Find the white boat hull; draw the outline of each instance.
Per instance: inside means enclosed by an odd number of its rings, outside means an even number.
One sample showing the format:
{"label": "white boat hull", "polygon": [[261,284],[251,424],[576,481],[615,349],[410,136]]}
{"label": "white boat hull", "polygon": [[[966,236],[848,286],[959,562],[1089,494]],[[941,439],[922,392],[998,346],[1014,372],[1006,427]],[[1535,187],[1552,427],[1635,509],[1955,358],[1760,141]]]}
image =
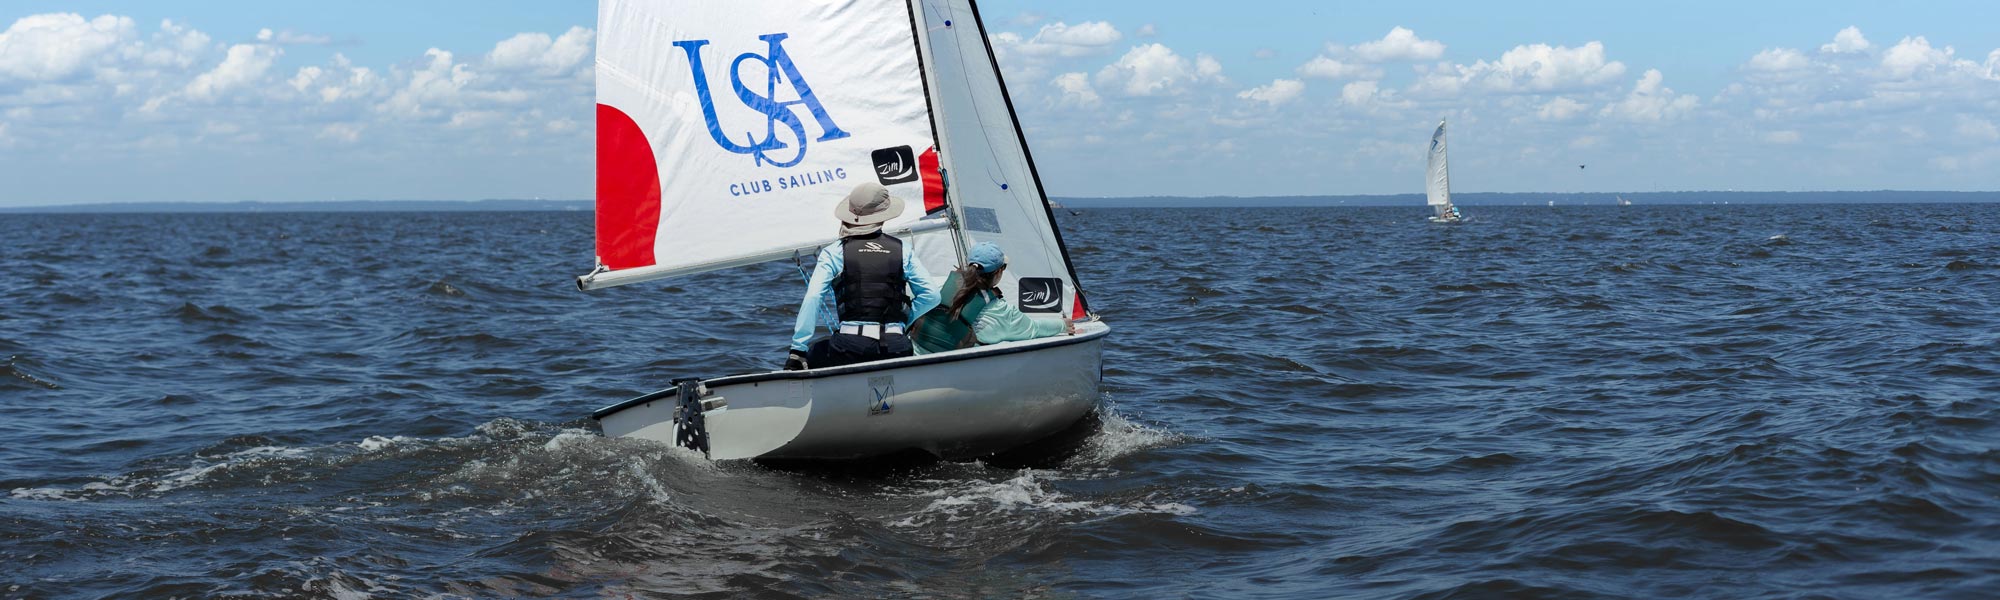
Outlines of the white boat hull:
{"label": "white boat hull", "polygon": [[[1103,340],[1110,328],[1100,322],[1079,323],[1075,334],[834,368],[762,373],[705,380],[705,422],[712,459],[854,459],[919,449],[947,459],[973,458],[997,453],[1059,433],[1089,413],[1098,404]],[[664,390],[603,409],[594,414],[606,436],[643,438],[675,444],[678,396],[674,390]]]}

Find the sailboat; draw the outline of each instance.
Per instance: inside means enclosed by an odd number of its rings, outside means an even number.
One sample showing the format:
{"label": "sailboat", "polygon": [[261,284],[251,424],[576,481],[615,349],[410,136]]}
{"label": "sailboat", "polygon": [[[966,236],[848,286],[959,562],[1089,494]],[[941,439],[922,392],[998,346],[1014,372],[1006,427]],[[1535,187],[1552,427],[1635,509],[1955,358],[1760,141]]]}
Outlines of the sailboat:
{"label": "sailboat", "polygon": [[1628,200],[1622,198],[1622,195],[1614,197],[1618,206],[1630,206],[1632,203]]}
{"label": "sailboat", "polygon": [[[1004,296],[1032,319],[1073,319],[1077,333],[846,366],[671,380],[672,386],[592,413],[606,436],[648,439],[698,449],[712,459],[855,459],[919,449],[949,460],[991,455],[1048,437],[1080,421],[1098,405],[1103,342],[1111,329],[1088,310],[976,7],[971,0],[861,0],[805,4],[775,0],[604,0],[600,2],[596,66],[598,138],[596,268],[576,281],[580,289],[592,290],[806,256],[838,238],[831,208],[857,183],[873,180],[912,203],[885,227],[937,276],[950,273],[973,243],[993,241],[1007,250]],[[675,325],[653,323],[671,337]]]}
{"label": "sailboat", "polygon": [[1465,220],[1451,201],[1447,161],[1446,126],[1445,120],[1441,120],[1431,139],[1426,176],[1426,190],[1427,202],[1435,211],[1428,221],[1436,223],[1457,223]]}

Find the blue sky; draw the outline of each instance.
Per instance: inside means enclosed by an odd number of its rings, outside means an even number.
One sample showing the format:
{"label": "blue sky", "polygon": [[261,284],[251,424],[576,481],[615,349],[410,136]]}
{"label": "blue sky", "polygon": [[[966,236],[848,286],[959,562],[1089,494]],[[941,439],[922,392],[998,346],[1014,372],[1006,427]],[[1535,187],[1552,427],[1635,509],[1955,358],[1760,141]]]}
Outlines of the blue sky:
{"label": "blue sky", "polygon": [[[1422,151],[1438,118],[1452,119],[1453,185],[1459,191],[1636,191],[1702,189],[2000,189],[2000,8],[1993,2],[1695,2],[1375,3],[990,0],[981,6],[1051,194],[1061,196],[1407,193],[1419,191]],[[0,206],[86,202],[374,199],[585,198],[592,193],[591,71],[594,1],[114,2],[27,0],[0,7],[0,174]]]}

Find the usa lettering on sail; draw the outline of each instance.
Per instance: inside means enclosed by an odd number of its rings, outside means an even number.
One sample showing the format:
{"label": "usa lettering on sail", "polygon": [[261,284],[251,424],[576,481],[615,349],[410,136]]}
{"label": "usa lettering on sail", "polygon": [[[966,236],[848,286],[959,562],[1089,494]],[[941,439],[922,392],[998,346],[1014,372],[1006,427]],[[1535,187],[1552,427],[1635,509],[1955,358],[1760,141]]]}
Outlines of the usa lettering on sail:
{"label": "usa lettering on sail", "polygon": [[[754,132],[745,131],[744,143],[737,143],[725,132],[717,114],[706,69],[700,51],[710,40],[677,41],[673,45],[682,49],[690,63],[698,100],[702,108],[706,126],[711,138],[722,148],[733,153],[751,155],[757,166],[793,167],[805,159],[809,141],[824,142],[846,138],[851,135],[836,124],[781,43],[790,36],[786,32],[758,36],[768,44],[767,56],[749,52],[738,55],[730,63],[728,73],[732,91],[744,105],[766,117],[765,132],[760,140]],[[766,66],[766,75],[761,96],[743,81],[741,69],[745,61],[756,61]],[[817,138],[809,138],[804,120],[793,109],[802,105],[822,131]],[[790,85],[798,99],[781,101],[776,98],[780,81]],[[796,143],[796,149],[788,158],[771,152],[792,147],[777,128],[782,123],[791,142]],[[768,183],[759,188],[768,192]]]}

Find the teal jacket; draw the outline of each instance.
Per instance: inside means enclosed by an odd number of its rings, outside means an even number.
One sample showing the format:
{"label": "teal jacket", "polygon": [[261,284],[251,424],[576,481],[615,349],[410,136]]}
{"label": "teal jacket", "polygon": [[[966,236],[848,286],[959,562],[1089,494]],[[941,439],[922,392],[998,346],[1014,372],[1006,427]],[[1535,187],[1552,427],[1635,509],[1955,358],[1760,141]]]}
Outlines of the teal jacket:
{"label": "teal jacket", "polygon": [[987,302],[971,325],[980,344],[995,344],[1004,342],[1026,340],[1063,334],[1066,330],[1065,323],[1059,319],[1037,319],[1026,316],[1015,307],[1013,303],[999,298],[992,290],[981,292]]}

